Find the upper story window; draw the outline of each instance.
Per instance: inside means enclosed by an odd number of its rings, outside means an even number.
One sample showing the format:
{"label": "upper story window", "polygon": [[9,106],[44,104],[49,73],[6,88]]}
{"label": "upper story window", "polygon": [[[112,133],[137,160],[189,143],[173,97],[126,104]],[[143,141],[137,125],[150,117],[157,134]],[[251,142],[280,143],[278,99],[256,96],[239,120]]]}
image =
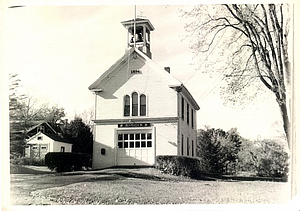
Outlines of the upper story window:
{"label": "upper story window", "polygon": [[140,94],[136,92],[134,92],[130,95],[125,95],[124,98],[124,116],[146,116],[147,114],[147,98],[145,94]]}
{"label": "upper story window", "polygon": [[181,103],[181,117],[184,121],[184,99],[182,96]]}
{"label": "upper story window", "polygon": [[138,116],[138,93],[134,92],[133,94],[132,92],[132,116]]}
{"label": "upper story window", "polygon": [[190,108],[189,110],[189,104],[187,104],[187,124],[189,124],[189,112]]}
{"label": "upper story window", "polygon": [[129,95],[125,95],[124,98],[124,116],[130,116],[130,96]]}
{"label": "upper story window", "polygon": [[142,94],[141,96],[140,94],[140,116],[146,116],[146,95]]}
{"label": "upper story window", "polygon": [[195,110],[191,109],[191,123],[193,129],[194,127],[194,111]]}

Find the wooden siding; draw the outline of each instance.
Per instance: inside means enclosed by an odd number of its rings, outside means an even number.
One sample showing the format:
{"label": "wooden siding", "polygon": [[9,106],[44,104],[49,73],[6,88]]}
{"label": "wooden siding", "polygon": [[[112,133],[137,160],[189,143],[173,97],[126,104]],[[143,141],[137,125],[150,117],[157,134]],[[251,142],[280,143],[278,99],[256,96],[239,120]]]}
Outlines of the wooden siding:
{"label": "wooden siding", "polygon": [[[123,118],[123,106],[124,104],[123,99],[126,94],[131,95],[134,91],[147,96],[147,116],[152,117],[160,117],[165,116],[169,117],[173,116],[177,116],[176,91],[168,87],[167,80],[157,71],[165,71],[163,70],[157,70],[152,66],[139,59],[132,59],[129,66],[124,66],[102,86],[103,92],[100,92],[97,96],[97,106],[96,119],[108,119]],[[131,74],[130,70],[141,70],[141,74]]]}

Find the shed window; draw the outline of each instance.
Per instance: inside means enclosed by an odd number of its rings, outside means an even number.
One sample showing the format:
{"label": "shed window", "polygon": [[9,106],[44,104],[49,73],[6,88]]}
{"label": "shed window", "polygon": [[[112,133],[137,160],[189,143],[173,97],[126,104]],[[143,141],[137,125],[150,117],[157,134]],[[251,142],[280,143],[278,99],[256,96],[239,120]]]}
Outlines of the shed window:
{"label": "shed window", "polygon": [[43,137],[42,136],[38,136],[37,139],[38,140],[43,140]]}
{"label": "shed window", "polygon": [[132,95],[132,116],[138,116],[138,95],[135,91]]}

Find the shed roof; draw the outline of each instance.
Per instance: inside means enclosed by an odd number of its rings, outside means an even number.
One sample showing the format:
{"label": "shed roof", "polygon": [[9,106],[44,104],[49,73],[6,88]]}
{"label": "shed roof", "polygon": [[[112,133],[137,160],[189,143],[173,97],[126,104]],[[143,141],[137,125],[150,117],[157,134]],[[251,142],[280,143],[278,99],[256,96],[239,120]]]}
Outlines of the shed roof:
{"label": "shed roof", "polygon": [[33,136],[28,139],[27,138],[27,142],[28,142],[37,137],[38,136],[40,136],[42,134],[48,137],[54,141],[63,142],[63,143],[67,143],[71,144],[70,141],[68,141],[64,139],[60,136],[56,134],[46,133],[44,133],[40,131],[41,132],[39,132]]}

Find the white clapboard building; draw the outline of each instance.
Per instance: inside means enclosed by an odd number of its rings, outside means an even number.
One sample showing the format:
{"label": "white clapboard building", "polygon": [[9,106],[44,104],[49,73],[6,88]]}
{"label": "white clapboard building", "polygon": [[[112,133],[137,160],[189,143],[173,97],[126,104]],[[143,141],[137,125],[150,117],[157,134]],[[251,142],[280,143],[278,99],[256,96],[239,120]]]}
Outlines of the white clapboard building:
{"label": "white clapboard building", "polygon": [[156,155],[173,155],[196,156],[196,111],[200,109],[199,106],[191,94],[183,84],[170,74],[170,68],[162,68],[153,61],[150,49],[150,32],[155,29],[148,19],[136,18],[138,19],[121,22],[128,32],[128,51],[106,71],[93,83],[89,86],[89,90],[95,94],[95,120],[93,154],[93,168],[96,169],[114,166],[154,165]]}

